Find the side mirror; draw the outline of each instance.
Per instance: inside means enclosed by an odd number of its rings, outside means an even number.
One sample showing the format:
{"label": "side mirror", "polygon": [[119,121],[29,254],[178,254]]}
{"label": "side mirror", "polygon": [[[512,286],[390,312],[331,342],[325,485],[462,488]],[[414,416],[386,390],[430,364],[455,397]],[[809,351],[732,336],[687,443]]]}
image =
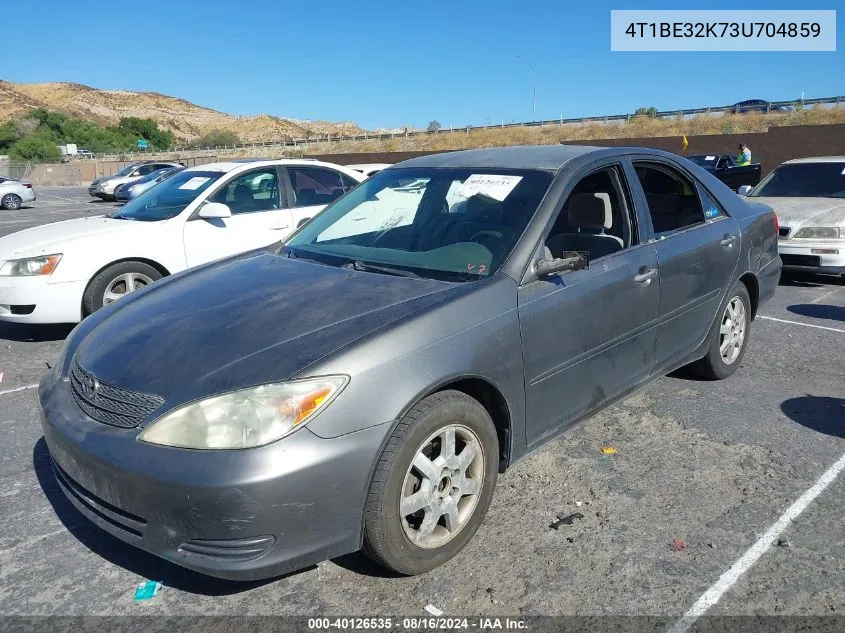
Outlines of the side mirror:
{"label": "side mirror", "polygon": [[746,196],[750,193],[753,188],[752,186],[748,185],[744,185],[740,187],[739,187],[737,191],[738,195],[745,197]]}
{"label": "side mirror", "polygon": [[222,203],[211,202],[206,204],[198,211],[198,217],[206,219],[215,219],[228,218],[232,215],[231,211],[227,205]]}
{"label": "side mirror", "polygon": [[580,254],[572,254],[568,257],[538,261],[535,265],[535,272],[539,278],[544,278],[556,273],[569,270],[576,270],[585,269],[589,267],[587,255],[578,253]]}

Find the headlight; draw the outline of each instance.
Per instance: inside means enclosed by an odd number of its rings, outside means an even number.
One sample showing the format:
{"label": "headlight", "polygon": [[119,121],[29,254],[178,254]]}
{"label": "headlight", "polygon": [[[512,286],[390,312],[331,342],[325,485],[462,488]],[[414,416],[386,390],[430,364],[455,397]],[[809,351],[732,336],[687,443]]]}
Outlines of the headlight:
{"label": "headlight", "polygon": [[180,407],[154,422],[141,433],[138,439],[145,442],[175,447],[199,449],[239,449],[261,446],[278,440],[299,428],[330,403],[346,384],[348,379],[344,376],[329,376],[253,387],[209,398]]}
{"label": "headlight", "polygon": [[62,254],[54,254],[6,261],[0,268],[0,276],[30,276],[49,275],[53,273],[62,258]]}
{"label": "headlight", "polygon": [[799,229],[795,234],[793,238],[800,239],[840,239],[845,238],[845,229],[834,227],[807,227]]}

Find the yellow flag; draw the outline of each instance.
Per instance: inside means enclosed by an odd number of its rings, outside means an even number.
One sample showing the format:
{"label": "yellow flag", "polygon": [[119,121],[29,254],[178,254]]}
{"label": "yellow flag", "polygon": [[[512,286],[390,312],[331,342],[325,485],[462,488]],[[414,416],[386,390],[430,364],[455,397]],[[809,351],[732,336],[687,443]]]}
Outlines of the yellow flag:
{"label": "yellow flag", "polygon": [[682,139],[682,146],[683,150],[686,150],[688,147],[688,141],[685,135],[684,135]]}

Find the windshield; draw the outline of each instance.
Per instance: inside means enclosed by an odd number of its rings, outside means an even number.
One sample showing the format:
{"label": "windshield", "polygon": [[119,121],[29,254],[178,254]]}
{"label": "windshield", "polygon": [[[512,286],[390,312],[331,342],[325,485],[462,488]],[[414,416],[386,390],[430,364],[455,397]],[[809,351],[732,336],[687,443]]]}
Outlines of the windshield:
{"label": "windshield", "polygon": [[687,156],[688,160],[700,166],[710,166],[714,164],[717,157],[713,155],[707,156],[701,155],[699,156]]}
{"label": "windshield", "polygon": [[382,266],[377,271],[410,272],[419,276],[458,281],[479,279],[495,272],[512,249],[530,221],[551,183],[552,175],[546,172],[525,170],[408,168],[381,171],[327,208],[284,245],[292,256],[311,258],[331,265]]}
{"label": "windshield", "polygon": [[225,172],[213,171],[190,171],[186,170],[176,174],[144,192],[112,215],[113,218],[143,221],[157,221],[164,220],[174,217],[180,213],[204,191],[221,177]]}
{"label": "windshield", "polygon": [[818,163],[797,163],[781,165],[768,175],[753,191],[749,193],[749,197],[816,197],[845,198],[845,162],[823,162]]}
{"label": "windshield", "polygon": [[131,164],[124,167],[118,171],[114,173],[111,177],[121,177],[129,175],[132,171],[138,167],[138,164]]}

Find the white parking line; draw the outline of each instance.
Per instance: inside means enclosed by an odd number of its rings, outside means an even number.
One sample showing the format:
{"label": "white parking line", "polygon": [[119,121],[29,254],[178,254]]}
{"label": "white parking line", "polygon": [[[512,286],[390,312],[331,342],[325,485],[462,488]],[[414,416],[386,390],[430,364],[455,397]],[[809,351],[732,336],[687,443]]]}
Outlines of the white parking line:
{"label": "white parking line", "polygon": [[38,384],[32,384],[34,385],[29,385],[8,390],[0,391],[0,396],[23,391],[36,388],[38,387]]}
{"label": "white parking line", "polygon": [[816,483],[799,497],[759,539],[720,577],[670,629],[668,633],[684,633],[709,609],[716,604],[723,595],[747,570],[751,568],[785,530],[808,506],[818,496],[830,485],[845,468],[845,453],[816,481]]}
{"label": "white parking line", "polygon": [[795,321],[781,319],[773,317],[758,315],[758,318],[782,323],[797,325],[813,328],[836,332],[845,333],[845,329],[841,329],[811,324],[803,323]]}
{"label": "white parking line", "polygon": [[831,295],[839,292],[843,288],[835,288],[812,300],[810,304],[817,304]]}
{"label": "white parking line", "polygon": [[38,195],[39,197],[52,198],[70,201],[71,202],[78,203],[82,202],[83,203],[92,201],[91,197],[72,198],[64,196],[60,196],[52,194],[39,193]]}

